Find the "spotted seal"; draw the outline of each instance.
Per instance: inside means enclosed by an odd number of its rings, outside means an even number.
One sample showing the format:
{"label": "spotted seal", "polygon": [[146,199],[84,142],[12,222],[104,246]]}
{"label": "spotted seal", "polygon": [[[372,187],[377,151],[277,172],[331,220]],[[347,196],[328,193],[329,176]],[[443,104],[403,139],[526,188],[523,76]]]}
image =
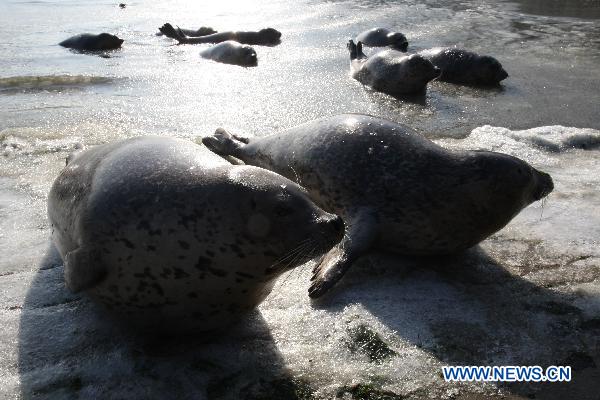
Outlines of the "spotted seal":
{"label": "spotted seal", "polygon": [[261,302],[272,289],[276,276],[327,250],[341,239],[344,230],[341,218],[323,211],[310,200],[305,189],[274,172],[251,166],[234,166],[198,144],[174,138],[142,137],[99,146],[81,152],[70,161],[53,184],[48,198],[48,213],[52,228],[52,238],[64,262],[66,284],[74,292],[84,291],[92,298],[137,327],[159,332],[164,328],[171,333],[205,331],[221,328],[235,321]]}
{"label": "spotted seal", "polygon": [[361,33],[356,37],[356,41],[361,43],[366,46],[373,47],[382,47],[389,46],[399,51],[406,52],[408,47],[408,41],[405,35],[399,32],[395,32],[386,28],[377,27],[365,31]]}
{"label": "spotted seal", "polygon": [[[196,37],[205,36],[216,33],[218,32],[211,27],[205,27],[203,26],[197,29],[178,28],[185,36],[192,37]],[[165,35],[160,31],[155,35],[160,36]]]}
{"label": "spotted seal", "polygon": [[110,50],[120,48],[124,40],[117,37],[117,36],[107,33],[96,34],[84,33],[85,34],[80,34],[67,39],[59,43],[59,45],[64,47],[82,51],[95,51]]}
{"label": "spotted seal", "polygon": [[432,62],[432,64],[441,69],[441,74],[439,80],[453,83],[477,85],[497,85],[509,76],[498,60],[493,57],[486,55],[480,55],[466,50],[455,48],[435,48],[422,51],[418,53]]}
{"label": "spotted seal", "polygon": [[255,49],[250,46],[241,44],[234,41],[225,41],[200,52],[201,57],[228,64],[232,64],[246,67],[257,66],[257,55]]}
{"label": "spotted seal", "polygon": [[518,158],[496,152],[478,151],[449,151],[432,142],[406,126],[371,116],[358,114],[345,114],[317,120],[269,136],[243,140],[220,129],[212,136],[204,137],[203,143],[218,154],[237,158],[245,163],[269,169],[296,180],[308,190],[313,200],[324,209],[342,216],[346,225],[345,238],[327,254],[315,270],[309,293],[311,297],[319,297],[336,283],[357,258],[373,250],[383,250],[409,255],[430,255],[456,253],[473,246],[506,225],[519,211],[531,203],[541,199],[554,190],[550,175],[537,170]]}
{"label": "spotted seal", "polygon": [[362,83],[378,91],[393,95],[399,95],[421,93],[425,91],[427,83],[439,75],[440,70],[427,60],[421,56],[413,54],[408,56],[402,53],[392,49],[385,50],[368,57],[362,51],[362,42],[354,43],[351,39],[347,46],[350,52],[351,72],[352,77]]}
{"label": "spotted seal", "polygon": [[187,35],[179,28],[174,28],[170,23],[166,23],[158,29],[166,36],[176,40],[181,44],[217,43],[232,40],[242,44],[257,45],[273,46],[280,43],[281,33],[275,29],[271,28],[266,28],[259,31],[226,31],[198,37],[191,37]]}

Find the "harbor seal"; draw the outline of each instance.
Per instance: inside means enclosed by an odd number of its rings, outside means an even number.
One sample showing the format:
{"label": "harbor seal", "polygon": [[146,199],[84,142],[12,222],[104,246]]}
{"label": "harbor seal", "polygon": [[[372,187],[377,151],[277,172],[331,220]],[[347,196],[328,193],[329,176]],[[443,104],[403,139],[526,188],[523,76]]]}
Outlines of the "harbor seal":
{"label": "harbor seal", "polygon": [[270,292],[278,275],[329,249],[342,237],[344,228],[341,218],[323,211],[310,200],[305,189],[274,172],[251,166],[234,166],[198,144],[174,138],[141,137],[95,147],[75,155],[55,181],[49,194],[48,213],[52,228],[52,238],[64,262],[66,284],[74,292],[82,291],[136,327],[159,332],[164,329],[170,333],[209,331],[227,326],[258,305]]}
{"label": "harbor seal", "polygon": [[338,281],[356,259],[373,250],[382,250],[408,255],[440,255],[460,252],[478,243],[503,227],[524,207],[544,197],[554,189],[550,175],[537,170],[518,158],[496,152],[478,151],[449,151],[432,142],[406,126],[371,116],[358,114],[345,114],[317,120],[272,135],[242,141],[219,128],[213,136],[205,137],[203,143],[218,154],[237,158],[245,163],[269,169],[297,181],[307,189],[312,199],[325,210],[341,216],[346,224],[345,238],[327,254],[315,270],[309,293],[312,298],[321,296]]}
{"label": "harbor seal", "polygon": [[434,48],[417,53],[429,60],[437,67],[441,69],[441,74],[439,80],[453,83],[477,85],[497,85],[509,76],[498,60],[493,57],[485,55],[480,55],[466,50],[454,48]]}
{"label": "harbor seal", "polygon": [[[177,28],[186,36],[191,37],[195,37],[206,36],[212,34],[217,33],[217,31],[210,27],[206,27],[202,26],[201,28],[195,29]],[[165,35],[160,31],[155,35],[160,36]]]}
{"label": "harbor seal", "polygon": [[378,28],[373,28],[363,32],[356,37],[356,41],[361,43],[366,46],[373,47],[382,47],[389,46],[399,51],[406,52],[408,47],[408,41],[405,35],[399,32],[394,32],[389,29],[380,27]]}
{"label": "harbor seal", "polygon": [[216,33],[199,37],[190,37],[178,28],[176,30],[170,23],[166,23],[158,29],[166,36],[176,40],[181,44],[217,43],[232,40],[242,44],[257,45],[273,46],[280,43],[281,34],[282,33],[272,28],[261,29],[260,31],[229,31]]}
{"label": "harbor seal", "polygon": [[117,37],[117,36],[106,33],[96,34],[85,33],[83,34],[77,35],[60,42],[59,45],[64,47],[82,51],[95,51],[110,50],[120,48],[124,40]]}
{"label": "harbor seal", "polygon": [[429,61],[419,55],[407,55],[392,49],[385,50],[368,57],[362,51],[362,42],[354,43],[351,39],[347,46],[350,53],[351,67],[351,74],[353,78],[375,90],[395,96],[399,95],[420,93],[425,91],[427,83],[439,75],[440,70]]}
{"label": "harbor seal", "polygon": [[250,46],[241,44],[234,41],[225,41],[200,52],[201,57],[228,64],[232,64],[246,67],[257,66],[257,55],[255,49]]}

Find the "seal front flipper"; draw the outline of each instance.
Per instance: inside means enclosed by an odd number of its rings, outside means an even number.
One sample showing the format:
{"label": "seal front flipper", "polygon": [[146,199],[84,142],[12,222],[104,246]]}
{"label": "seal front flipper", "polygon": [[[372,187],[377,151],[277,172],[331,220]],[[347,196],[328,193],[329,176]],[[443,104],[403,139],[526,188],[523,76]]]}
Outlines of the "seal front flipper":
{"label": "seal front flipper", "polygon": [[83,247],[80,247],[66,254],[64,262],[64,273],[67,286],[71,291],[75,293],[92,288],[102,281],[107,276],[107,270],[102,261],[101,253],[96,250],[88,250]]}
{"label": "seal front flipper", "polygon": [[352,218],[349,218],[349,227],[346,232],[343,240],[325,255],[322,261],[317,265],[313,271],[312,281],[308,291],[311,298],[319,298],[337,283],[356,260],[368,252],[375,241],[377,234],[377,224],[375,214],[369,209],[363,209]]}

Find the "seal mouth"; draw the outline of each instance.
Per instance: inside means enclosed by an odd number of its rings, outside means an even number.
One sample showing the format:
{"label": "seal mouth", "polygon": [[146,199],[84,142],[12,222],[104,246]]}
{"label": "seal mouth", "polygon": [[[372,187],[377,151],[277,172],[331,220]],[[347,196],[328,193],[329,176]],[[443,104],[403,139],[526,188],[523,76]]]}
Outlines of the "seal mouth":
{"label": "seal mouth", "polygon": [[439,67],[435,67],[434,65],[433,74],[433,78],[436,78],[440,76],[442,71]]}
{"label": "seal mouth", "polygon": [[533,196],[536,201],[540,200],[545,197],[553,191],[554,187],[553,181],[550,175],[546,173],[539,171],[535,171],[538,173],[537,176],[538,184],[534,193]]}
{"label": "seal mouth", "polygon": [[503,69],[502,69],[498,75],[498,81],[501,81],[509,77],[508,73]]}

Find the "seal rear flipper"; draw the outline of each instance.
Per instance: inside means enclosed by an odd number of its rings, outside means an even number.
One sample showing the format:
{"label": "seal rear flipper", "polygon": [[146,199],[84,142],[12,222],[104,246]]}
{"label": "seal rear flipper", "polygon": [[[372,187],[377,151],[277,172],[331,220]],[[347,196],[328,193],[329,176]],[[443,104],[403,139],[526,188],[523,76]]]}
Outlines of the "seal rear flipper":
{"label": "seal rear flipper", "polygon": [[210,150],[223,157],[232,156],[238,158],[239,149],[244,145],[244,142],[235,137],[222,128],[218,128],[212,136],[204,137],[202,139],[202,143]]}
{"label": "seal rear flipper", "polygon": [[64,275],[67,286],[71,291],[75,293],[92,288],[101,282],[107,276],[107,270],[105,266],[102,262],[100,252],[96,250],[89,251],[81,247],[66,254],[64,262]]}
{"label": "seal rear flipper", "polygon": [[343,240],[325,255],[320,263],[314,268],[310,286],[308,291],[311,298],[316,298],[320,297],[324,294],[338,282],[355,261],[369,251],[377,236],[376,232],[377,226],[376,219],[371,209],[363,209],[356,213],[354,218],[349,218],[349,226]]}

